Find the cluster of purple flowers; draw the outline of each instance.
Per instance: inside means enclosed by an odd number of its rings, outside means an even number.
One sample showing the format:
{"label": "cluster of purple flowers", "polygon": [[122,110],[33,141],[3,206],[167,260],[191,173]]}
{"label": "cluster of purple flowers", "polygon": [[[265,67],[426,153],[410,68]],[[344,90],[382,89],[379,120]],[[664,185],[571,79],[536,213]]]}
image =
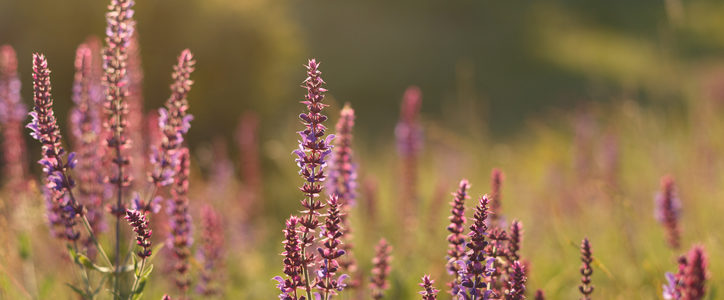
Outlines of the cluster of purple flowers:
{"label": "cluster of purple flowers", "polygon": [[680,246],[680,230],[678,222],[681,212],[681,203],[676,194],[675,183],[671,176],[666,176],[661,179],[661,190],[655,199],[655,218],[662,224],[666,231],[668,244],[672,248],[677,250]]}
{"label": "cluster of purple flowers", "polygon": [[696,245],[685,256],[681,256],[678,261],[678,272],[675,274],[666,272],[666,277],[667,283],[663,287],[663,295],[664,299],[682,300],[698,300],[703,299],[706,295],[706,282],[708,278],[708,257],[705,250],[702,246]]}
{"label": "cluster of purple flowers", "polygon": [[141,247],[141,249],[137,254],[140,258],[144,259],[152,255],[151,242],[151,238],[152,230],[149,228],[147,219],[144,213],[140,211],[134,210],[127,210],[125,218],[129,223],[133,229],[136,234],[136,239],[137,245]]}
{"label": "cluster of purple flowers", "polygon": [[45,56],[41,54],[33,54],[33,90],[34,108],[29,114],[33,120],[26,126],[31,130],[31,136],[41,143],[42,157],[38,162],[42,166],[46,177],[45,187],[50,209],[49,219],[62,220],[65,226],[65,238],[72,242],[80,238],[80,233],[74,229],[77,216],[83,213],[83,207],[73,198],[72,189],[75,184],[68,171],[76,166],[75,152],[67,155],[61,143],[62,138],[53,109],[53,100],[51,94],[50,72]]}

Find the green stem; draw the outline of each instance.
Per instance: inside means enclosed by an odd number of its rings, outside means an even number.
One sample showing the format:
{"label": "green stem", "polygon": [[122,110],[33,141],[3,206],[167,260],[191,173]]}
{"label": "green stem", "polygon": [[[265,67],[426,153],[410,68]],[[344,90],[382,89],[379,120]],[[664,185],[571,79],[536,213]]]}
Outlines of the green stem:
{"label": "green stem", "polygon": [[140,270],[141,271],[136,274],[132,288],[129,294],[128,300],[132,300],[136,289],[143,275],[145,267],[146,259],[147,258],[143,258],[141,264]]}

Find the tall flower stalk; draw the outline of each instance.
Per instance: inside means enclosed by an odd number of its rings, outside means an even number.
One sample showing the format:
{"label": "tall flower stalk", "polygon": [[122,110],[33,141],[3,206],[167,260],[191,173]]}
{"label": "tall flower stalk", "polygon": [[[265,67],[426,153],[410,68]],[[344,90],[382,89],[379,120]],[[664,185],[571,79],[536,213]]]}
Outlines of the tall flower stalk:
{"label": "tall flower stalk", "polygon": [[79,238],[80,234],[75,228],[77,216],[83,213],[83,207],[77,202],[72,193],[72,189],[75,185],[75,181],[71,177],[69,171],[75,167],[76,163],[75,154],[71,153],[67,155],[61,143],[62,138],[53,109],[53,101],[51,93],[50,72],[45,55],[35,53],[33,57],[33,91],[34,109],[29,113],[32,118],[31,122],[26,126],[32,130],[31,136],[41,143],[43,157],[37,162],[42,165],[46,178],[45,188],[53,206],[56,207],[65,226],[65,238],[69,241],[74,242]]}
{"label": "tall flower stalk", "polygon": [[343,229],[341,225],[342,212],[340,210],[340,204],[336,195],[332,195],[327,202],[328,213],[325,219],[325,223],[321,234],[323,247],[317,249],[321,258],[318,271],[317,288],[320,290],[323,300],[329,299],[344,289],[345,285],[343,281],[348,275],[343,275],[335,278],[336,274],[339,269],[338,259],[346,253],[341,248],[342,244],[341,240]]}
{"label": "tall flower stalk", "polygon": [[204,205],[201,210],[202,232],[201,237],[202,237],[200,249],[197,255],[199,260],[203,266],[200,276],[199,284],[197,285],[196,290],[199,294],[206,296],[216,295],[222,292],[219,288],[224,258],[224,246],[225,242],[224,233],[224,228],[222,222],[221,217],[217,211],[209,205]]}
{"label": "tall flower stalk", "polygon": [[502,218],[501,209],[502,193],[501,193],[504,176],[501,170],[494,168],[491,173],[491,192],[490,197],[491,201],[490,210],[491,212],[490,219],[494,227],[495,226],[504,226],[501,224]]}
{"label": "tall flower stalk", "polygon": [[106,139],[110,158],[114,168],[109,175],[108,181],[115,186],[116,200],[111,210],[116,217],[115,236],[115,264],[114,289],[118,292],[120,283],[119,277],[121,263],[120,244],[121,235],[120,218],[125,214],[125,206],[123,196],[124,191],[130,184],[132,179],[128,174],[129,159],[126,153],[129,143],[126,133],[128,108],[126,101],[128,94],[128,79],[127,70],[128,48],[135,26],[133,4],[134,0],[111,0],[106,17],[107,24],[105,41],[106,45],[103,54],[103,65],[104,73],[103,80],[105,87],[105,103],[106,117],[104,125],[109,131],[109,135]]}
{"label": "tall flower stalk", "polygon": [[508,284],[509,288],[506,294],[506,300],[520,300],[525,299],[526,283],[526,273],[524,265],[518,261],[514,261],[511,267],[512,271],[508,280]]}
{"label": "tall flower stalk", "polygon": [[[190,77],[195,68],[195,61],[191,52],[187,48],[181,52],[173,69],[172,77],[173,81],[171,88],[171,95],[164,104],[164,107],[159,109],[158,127],[161,133],[161,141],[158,145],[151,158],[154,168],[150,177],[151,182],[154,188],[151,198],[154,195],[158,188],[169,185],[173,182],[174,173],[177,169],[179,156],[184,142],[184,136],[190,128],[190,122],[194,117],[188,113],[189,106],[187,96],[193,83]],[[150,203],[143,203],[147,205]]]}
{"label": "tall flower stalk", "polygon": [[418,198],[417,190],[418,174],[417,174],[419,154],[422,148],[422,129],[419,123],[419,113],[421,106],[422,93],[419,88],[415,86],[411,86],[405,91],[401,106],[400,119],[395,129],[395,134],[397,141],[398,152],[401,158],[402,164],[401,181],[400,210],[406,214],[404,217],[409,220],[415,215]]}
{"label": "tall flower stalk", "polygon": [[17,73],[17,57],[13,48],[7,44],[0,47],[0,126],[2,129],[3,145],[2,143],[3,163],[4,167],[3,171],[3,175],[7,180],[6,184],[13,193],[19,193],[25,190],[25,188],[29,173],[26,154],[27,149],[22,132],[23,128],[22,124],[26,116],[26,108],[21,101],[20,91],[21,87],[21,83]]}
{"label": "tall flower stalk", "polygon": [[[86,216],[94,232],[98,233],[105,229],[103,221],[103,199],[104,195],[103,176],[96,163],[103,160],[103,151],[99,151],[101,128],[99,105],[98,80],[93,79],[93,75],[97,74],[93,69],[96,58],[88,44],[81,44],[76,51],[75,69],[76,69],[72,98],[75,106],[70,113],[70,127],[74,143],[74,148],[78,154],[79,162],[76,168],[79,182],[78,193],[78,199],[86,208]],[[89,237],[84,242],[90,254],[93,249]]]}
{"label": "tall flower stalk", "polygon": [[171,234],[169,237],[169,244],[173,251],[173,255],[175,259],[175,284],[183,294],[187,293],[190,283],[188,271],[190,266],[189,262],[190,248],[193,242],[192,235],[192,224],[189,209],[188,188],[189,190],[189,168],[190,166],[188,149],[182,147],[179,153],[178,164],[175,174],[174,183],[171,190],[172,200],[169,212],[171,225]]}
{"label": "tall flower stalk", "polygon": [[304,82],[304,87],[308,90],[303,102],[308,111],[298,115],[306,129],[298,132],[300,136],[299,147],[293,152],[297,157],[295,161],[300,169],[299,174],[305,181],[301,188],[305,198],[300,202],[305,209],[301,212],[304,214],[300,222],[303,227],[301,234],[302,250],[301,250],[303,261],[302,268],[307,296],[307,299],[312,299],[311,289],[313,285],[310,281],[309,267],[315,262],[314,254],[306,250],[313,244],[315,237],[315,232],[319,224],[318,217],[321,213],[317,212],[324,207],[323,203],[317,199],[323,190],[323,183],[326,177],[324,170],[327,158],[330,154],[332,148],[330,143],[334,136],[329,134],[325,139],[326,127],[322,124],[328,118],[320,112],[328,105],[322,103],[326,89],[321,86],[325,83],[321,77],[321,73],[318,69],[319,65],[315,59],[310,59],[307,66],[307,77]]}
{"label": "tall flower stalk", "polygon": [[474,218],[474,222],[470,227],[470,241],[467,245],[470,250],[466,262],[466,269],[468,276],[461,278],[461,285],[468,289],[471,299],[481,299],[488,297],[490,288],[486,282],[486,278],[490,269],[490,261],[486,256],[486,249],[488,245],[486,238],[488,234],[487,220],[489,213],[488,209],[489,199],[487,195],[483,195],[480,199],[475,211]]}
{"label": "tall flower stalk", "polygon": [[591,283],[591,276],[593,273],[592,264],[593,260],[590,242],[589,242],[588,238],[584,238],[581,245],[581,258],[582,264],[580,270],[581,276],[581,285],[579,286],[579,290],[582,295],[582,300],[591,300],[591,295],[594,291],[594,287]]}
{"label": "tall flower stalk", "polygon": [[451,293],[455,295],[454,288],[459,285],[460,281],[459,275],[460,267],[459,261],[465,258],[466,250],[465,243],[466,237],[464,233],[466,220],[465,213],[465,201],[469,198],[468,194],[469,184],[467,180],[464,179],[460,181],[458,190],[454,193],[453,201],[450,203],[452,207],[450,219],[450,223],[447,228],[450,233],[447,238],[448,243],[447,260],[447,269],[449,274],[453,275],[454,279],[448,284]]}
{"label": "tall flower stalk", "polygon": [[284,256],[284,268],[283,272],[287,277],[286,279],[279,276],[273,278],[279,282],[277,286],[281,292],[279,298],[283,300],[296,300],[300,299],[297,293],[297,288],[305,286],[305,280],[303,276],[303,267],[304,263],[302,253],[303,243],[299,240],[298,231],[298,226],[302,220],[295,216],[291,216],[286,222],[286,227],[284,230],[285,239],[282,243],[284,244],[284,252],[280,255]]}
{"label": "tall flower stalk", "polygon": [[370,287],[372,291],[372,299],[382,299],[385,290],[389,289],[389,284],[387,278],[390,272],[391,252],[392,248],[385,239],[381,239],[375,249],[375,256],[372,261],[373,265]]}
{"label": "tall flower stalk", "polygon": [[675,185],[673,178],[669,176],[664,176],[661,181],[661,192],[656,196],[655,211],[655,215],[658,220],[666,230],[667,240],[669,246],[674,249],[679,249],[680,245],[680,233],[679,222],[681,211],[681,203],[676,194]]}
{"label": "tall flower stalk", "polygon": [[701,246],[697,245],[692,248],[687,255],[686,266],[684,269],[684,274],[682,280],[682,291],[681,295],[683,300],[696,300],[703,299],[706,295],[706,282],[708,275],[708,258],[705,249]]}
{"label": "tall flower stalk", "polygon": [[[342,235],[340,238],[343,242],[341,248],[346,252],[344,257],[340,261],[340,266],[344,272],[353,273],[357,270],[357,264],[351,252],[353,247],[351,241],[351,227],[349,221],[349,215],[352,207],[356,201],[356,181],[357,177],[356,166],[353,161],[353,151],[351,147],[353,138],[353,131],[355,115],[353,110],[347,103],[340,113],[340,118],[336,126],[336,136],[329,177],[327,191],[329,195],[337,195],[339,200],[342,213],[341,217],[342,223]],[[353,281],[352,287],[356,286],[357,282]]]}

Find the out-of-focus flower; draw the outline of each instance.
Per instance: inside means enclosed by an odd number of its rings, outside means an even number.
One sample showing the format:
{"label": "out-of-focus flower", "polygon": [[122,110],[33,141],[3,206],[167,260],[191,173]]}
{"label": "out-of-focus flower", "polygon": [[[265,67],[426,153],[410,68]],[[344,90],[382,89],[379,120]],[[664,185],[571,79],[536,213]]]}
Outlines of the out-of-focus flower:
{"label": "out-of-focus flower", "polygon": [[391,254],[392,248],[385,239],[381,239],[376,247],[376,254],[372,261],[374,266],[372,270],[372,276],[370,280],[370,287],[372,290],[372,299],[382,299],[385,290],[389,289],[389,284],[387,281],[387,276],[389,275],[390,269]]}
{"label": "out-of-focus flower", "polygon": [[655,200],[655,217],[665,228],[667,235],[667,241],[670,247],[677,249],[680,247],[680,229],[678,223],[681,212],[681,203],[676,194],[675,185],[673,178],[669,176],[664,176],[661,181],[661,190]]}
{"label": "out-of-focus flower", "polygon": [[23,128],[22,124],[26,116],[27,109],[21,100],[20,91],[21,87],[21,83],[17,73],[17,57],[13,48],[7,44],[0,47],[0,127],[2,127],[2,132],[3,142],[2,146],[3,160],[3,177],[7,180],[6,184],[13,193],[20,193],[24,191],[28,180],[29,173],[26,154],[27,149],[22,132]]}

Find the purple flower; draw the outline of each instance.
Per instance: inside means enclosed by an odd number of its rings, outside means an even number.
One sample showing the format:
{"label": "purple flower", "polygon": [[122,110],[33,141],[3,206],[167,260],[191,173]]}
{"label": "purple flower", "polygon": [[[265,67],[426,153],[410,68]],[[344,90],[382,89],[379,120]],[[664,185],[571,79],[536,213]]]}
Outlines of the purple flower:
{"label": "purple flower", "polygon": [[[342,222],[342,235],[341,239],[343,242],[342,248],[347,253],[340,261],[340,265],[345,272],[355,272],[357,268],[355,259],[351,254],[352,244],[350,243],[351,237],[351,229],[348,218],[351,208],[356,203],[356,181],[357,177],[356,166],[353,162],[353,151],[351,147],[353,136],[352,130],[353,130],[355,116],[354,111],[347,103],[340,113],[340,118],[336,126],[336,132],[335,147],[332,155],[329,179],[327,182],[327,193],[330,195],[337,195],[339,198],[342,214],[341,218]],[[350,285],[357,286],[358,282],[354,282]]]}
{"label": "purple flower", "polygon": [[498,227],[502,226],[501,221],[502,221],[501,206],[501,188],[504,177],[503,173],[498,168],[494,168],[491,173],[491,189],[490,200],[491,198],[490,213],[491,213],[490,220],[493,226],[497,226]]}
{"label": "purple flower", "polygon": [[187,148],[181,148],[179,152],[179,163],[176,170],[174,183],[171,190],[171,204],[169,213],[170,217],[170,226],[171,230],[168,242],[172,249],[175,260],[175,264],[174,268],[176,272],[175,282],[178,288],[183,292],[187,290],[190,284],[189,274],[188,276],[189,264],[190,248],[193,242],[192,233],[192,225],[191,216],[189,210],[189,202],[188,198],[190,157]]}
{"label": "purple flower", "polygon": [[[304,87],[308,90],[303,103],[307,108],[307,112],[298,115],[305,128],[297,133],[300,135],[299,148],[292,152],[298,157],[294,160],[300,169],[299,174],[305,181],[300,189],[305,195],[301,205],[306,209],[301,213],[305,214],[300,221],[303,227],[301,240],[302,244],[303,272],[308,273],[308,266],[315,261],[314,255],[305,250],[314,242],[314,233],[319,224],[318,218],[320,209],[325,206],[317,198],[323,190],[323,183],[326,177],[324,170],[327,159],[333,149],[330,143],[335,136],[331,135],[325,136],[326,127],[322,123],[328,118],[320,112],[328,105],[322,103],[326,89],[322,87],[325,82],[321,77],[321,73],[318,69],[319,65],[316,60],[310,59],[307,66],[307,77],[304,82]],[[305,287],[308,297],[311,297],[311,283],[307,283]]]}
{"label": "purple flower", "polygon": [[335,295],[344,288],[335,278],[336,273],[339,269],[338,259],[345,254],[344,250],[340,249],[342,233],[341,220],[340,204],[336,195],[332,195],[328,201],[328,212],[322,232],[321,232],[323,247],[317,249],[321,258],[319,265],[317,283],[316,285],[322,294],[324,299],[328,299],[331,296]]}
{"label": "purple flower", "polygon": [[422,147],[422,128],[419,122],[419,112],[421,105],[421,92],[418,87],[412,86],[405,91],[401,107],[400,118],[395,130],[398,152],[401,158],[402,167],[401,178],[401,200],[400,209],[407,214],[405,218],[411,218],[415,215],[414,206],[418,200],[417,189],[417,160]]}
{"label": "purple flower", "polygon": [[105,126],[110,130],[106,139],[108,150],[116,155],[110,160],[115,166],[108,177],[109,183],[117,186],[117,202],[111,210],[119,218],[124,214],[125,210],[122,198],[123,189],[131,184],[132,179],[128,167],[130,162],[126,152],[129,142],[126,132],[128,107],[127,101],[128,93],[128,76],[127,71],[129,43],[135,27],[135,22],[133,18],[134,12],[132,8],[134,4],[134,0],[111,0],[106,17],[107,24],[106,31],[106,47],[103,52],[103,65],[104,73],[103,80],[105,87],[105,101],[104,106],[106,111]]}
{"label": "purple flower", "polygon": [[686,265],[683,276],[681,280],[682,287],[682,291],[681,295],[683,300],[696,300],[703,299],[706,295],[706,281],[708,277],[708,258],[705,249],[699,245],[695,245],[689,252],[686,259]]}
{"label": "purple flower", "polygon": [[301,251],[303,246],[299,240],[297,229],[300,219],[294,216],[291,216],[286,222],[286,229],[283,231],[285,235],[284,246],[285,251],[281,254],[284,256],[284,273],[288,279],[284,279],[280,276],[273,278],[279,282],[277,286],[281,291],[279,298],[285,300],[296,300],[300,298],[297,295],[297,288],[305,285],[302,272],[303,260]]}
{"label": "purple flower", "polygon": [[674,274],[670,272],[666,272],[665,276],[668,283],[662,286],[663,290],[663,295],[664,299],[672,299],[677,300],[681,299],[681,294],[680,289],[679,282]]}
{"label": "purple flower", "polygon": [[3,174],[7,181],[7,183],[13,193],[19,193],[26,189],[26,184],[29,172],[26,158],[27,149],[22,132],[23,128],[22,124],[26,116],[27,109],[21,100],[20,92],[21,84],[17,72],[17,58],[14,49],[8,45],[4,45],[0,47],[0,126],[2,129]]}
{"label": "purple flower", "polygon": [[526,283],[526,273],[524,265],[518,261],[514,261],[512,265],[512,272],[509,279],[508,286],[510,287],[506,295],[506,300],[518,300],[525,299]]}
{"label": "purple flower", "polygon": [[437,298],[437,293],[440,291],[433,287],[433,285],[435,281],[430,278],[430,275],[425,275],[422,277],[422,281],[419,285],[423,288],[423,291],[420,291],[419,294],[422,295],[422,300],[436,300]]}
{"label": "purple flower", "polygon": [[42,158],[37,162],[42,165],[46,178],[45,188],[52,199],[52,206],[56,207],[66,228],[66,238],[71,241],[77,240],[80,234],[74,230],[76,216],[83,212],[83,208],[75,199],[72,194],[72,189],[76,184],[67,172],[75,166],[74,154],[69,154],[65,163],[63,159],[65,151],[61,144],[62,137],[53,111],[53,100],[51,95],[50,72],[44,55],[35,53],[33,57],[33,83],[34,109],[28,114],[33,118],[26,127],[31,129],[31,136],[41,143]]}
{"label": "purple flower", "polygon": [[458,190],[453,194],[455,199],[450,203],[452,207],[450,219],[450,223],[447,228],[450,233],[447,238],[449,244],[447,254],[447,265],[448,273],[455,276],[454,280],[448,284],[451,288],[458,284],[459,282],[457,275],[459,270],[457,262],[465,257],[465,240],[466,238],[464,234],[466,221],[465,214],[465,200],[469,199],[468,193],[469,185],[467,180],[464,179],[460,181]]}
{"label": "purple flower", "polygon": [[372,276],[370,279],[370,287],[372,290],[372,299],[382,299],[385,290],[389,288],[389,284],[386,277],[389,275],[390,269],[391,254],[392,248],[385,239],[381,239],[376,247],[376,253],[372,263],[373,263]]}
{"label": "purple flower", "polygon": [[174,81],[171,87],[172,94],[166,102],[164,107],[159,109],[158,127],[161,133],[161,140],[157,147],[153,152],[151,159],[154,169],[150,178],[152,182],[158,186],[165,186],[171,184],[174,171],[178,162],[178,153],[183,144],[184,136],[188,131],[190,127],[190,122],[194,117],[187,112],[189,107],[187,97],[193,83],[190,79],[190,75],[194,70],[195,61],[191,52],[187,48],[179,55],[177,64],[173,68],[172,77]]}
{"label": "purple flower", "polygon": [[468,288],[471,296],[476,295],[481,295],[481,290],[486,286],[485,279],[487,271],[494,267],[494,257],[486,258],[486,248],[488,244],[486,237],[488,233],[487,223],[489,199],[487,195],[483,195],[480,199],[475,211],[474,218],[474,222],[470,227],[470,242],[466,245],[471,250],[468,255],[466,260],[467,278],[461,281],[462,286]]}
{"label": "purple flower", "polygon": [[136,237],[137,245],[142,248],[137,254],[142,260],[152,255],[151,243],[151,239],[150,241],[152,231],[150,229],[146,217],[142,212],[134,210],[127,210],[125,218],[129,223],[138,237]]}
{"label": "purple flower", "polygon": [[[89,223],[94,232],[99,232],[103,230],[103,209],[104,187],[103,176],[97,163],[103,160],[104,153],[99,146],[101,142],[100,105],[97,93],[100,84],[99,80],[94,79],[94,60],[100,60],[95,57],[90,46],[86,44],[81,44],[76,51],[75,67],[76,71],[73,89],[73,101],[75,106],[70,113],[70,127],[73,139],[73,147],[78,152],[79,162],[76,174],[79,174],[78,201],[84,204],[87,209],[86,215]],[[88,238],[83,242],[88,249],[93,249],[92,239]]]}
{"label": "purple flower", "polygon": [[220,288],[218,287],[221,269],[223,265],[224,229],[220,215],[208,204],[203,206],[201,211],[202,231],[202,239],[198,254],[198,261],[202,263],[203,268],[200,273],[199,280],[196,291],[202,295],[209,296],[217,294],[221,292]]}
{"label": "purple flower", "polygon": [[675,185],[673,178],[669,176],[664,176],[661,181],[661,190],[655,199],[655,218],[663,225],[666,230],[668,245],[677,250],[680,246],[680,231],[678,223],[681,212],[681,203],[676,194]]}

